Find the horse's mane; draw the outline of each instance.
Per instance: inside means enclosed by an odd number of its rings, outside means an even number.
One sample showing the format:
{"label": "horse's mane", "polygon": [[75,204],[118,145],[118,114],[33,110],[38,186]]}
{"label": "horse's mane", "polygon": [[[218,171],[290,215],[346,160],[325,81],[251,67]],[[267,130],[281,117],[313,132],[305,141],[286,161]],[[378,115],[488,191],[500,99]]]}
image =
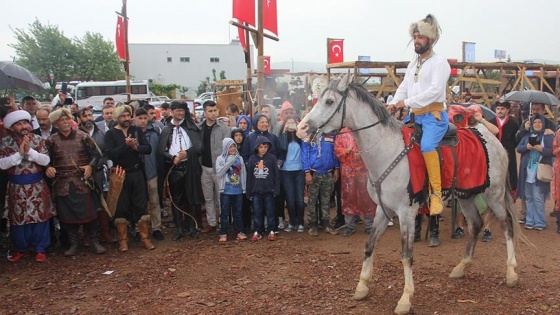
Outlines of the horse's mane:
{"label": "horse's mane", "polygon": [[[357,99],[368,104],[378,118],[382,125],[392,128],[396,131],[400,131],[402,124],[397,120],[391,116],[387,109],[382,106],[377,99],[376,99],[366,90],[362,84],[356,83],[350,83],[348,86],[348,92],[352,91],[355,92]],[[323,94],[328,90],[334,90],[341,94],[344,92],[337,89],[340,79],[336,79],[331,81],[328,86],[323,92]]]}

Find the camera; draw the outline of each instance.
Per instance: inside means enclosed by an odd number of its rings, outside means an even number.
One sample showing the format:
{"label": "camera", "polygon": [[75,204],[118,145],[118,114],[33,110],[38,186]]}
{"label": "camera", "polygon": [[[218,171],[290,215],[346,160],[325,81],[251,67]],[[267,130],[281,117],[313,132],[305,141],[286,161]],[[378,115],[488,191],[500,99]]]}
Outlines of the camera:
{"label": "camera", "polygon": [[538,145],[540,144],[540,140],[538,139],[537,135],[531,135],[529,138],[529,144],[532,146]]}

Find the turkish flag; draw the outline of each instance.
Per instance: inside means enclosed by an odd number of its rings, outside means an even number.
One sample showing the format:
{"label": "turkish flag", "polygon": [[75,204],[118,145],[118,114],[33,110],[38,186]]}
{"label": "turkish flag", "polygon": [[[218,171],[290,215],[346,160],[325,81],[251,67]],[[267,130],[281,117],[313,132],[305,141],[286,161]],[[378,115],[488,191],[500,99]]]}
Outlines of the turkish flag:
{"label": "turkish flag", "polygon": [[328,58],[327,63],[335,63],[344,62],[343,51],[343,39],[328,39]]}
{"label": "turkish flag", "polygon": [[123,60],[127,59],[126,58],[125,32],[124,21],[124,20],[122,16],[118,16],[117,24],[116,29],[116,36],[115,40],[117,52],[118,57]]}
{"label": "turkish flag", "polygon": [[247,40],[245,34],[245,29],[238,27],[238,34],[239,40],[244,51],[247,52]]}
{"label": "turkish flag", "polygon": [[269,74],[271,73],[270,60],[270,56],[263,56],[264,59],[263,64],[263,70],[264,74]]}
{"label": "turkish flag", "polygon": [[240,22],[244,22],[253,26],[255,26],[255,0],[233,0],[233,18],[236,18]]}
{"label": "turkish flag", "polygon": [[276,0],[263,0],[264,2],[263,13],[263,26],[264,28],[278,36],[277,17],[277,9]]}

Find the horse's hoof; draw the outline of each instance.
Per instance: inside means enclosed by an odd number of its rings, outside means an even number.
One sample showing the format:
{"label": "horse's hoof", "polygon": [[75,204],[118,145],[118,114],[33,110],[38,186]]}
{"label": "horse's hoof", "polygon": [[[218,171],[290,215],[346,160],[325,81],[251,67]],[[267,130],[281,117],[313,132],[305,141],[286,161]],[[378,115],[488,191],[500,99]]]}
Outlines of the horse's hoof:
{"label": "horse's hoof", "polygon": [[511,288],[515,287],[518,283],[518,276],[516,273],[514,276],[510,277],[508,277],[507,281],[506,279],[506,283],[507,287]]}
{"label": "horse's hoof", "polygon": [[399,303],[395,309],[394,312],[395,314],[404,315],[402,314],[407,314],[409,313],[411,308],[411,304],[409,303],[405,304],[401,304]]}
{"label": "horse's hoof", "polygon": [[367,289],[361,290],[357,290],[352,298],[357,301],[362,300],[367,297],[368,293],[369,293],[369,289],[365,288]]}
{"label": "horse's hoof", "polygon": [[464,269],[459,266],[456,266],[452,271],[449,276],[451,278],[463,278],[465,276]]}

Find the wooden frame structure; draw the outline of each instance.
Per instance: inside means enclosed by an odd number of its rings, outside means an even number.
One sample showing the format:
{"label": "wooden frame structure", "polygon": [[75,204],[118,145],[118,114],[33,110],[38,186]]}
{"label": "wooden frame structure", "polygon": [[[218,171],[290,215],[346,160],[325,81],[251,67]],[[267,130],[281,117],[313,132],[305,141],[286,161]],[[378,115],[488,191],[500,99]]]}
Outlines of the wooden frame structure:
{"label": "wooden frame structure", "polygon": [[[461,91],[469,91],[477,102],[490,106],[494,101],[497,95],[501,96],[510,91],[529,89],[534,90],[548,91],[558,96],[560,92],[560,65],[533,63],[501,62],[483,63],[450,62],[452,73],[449,81],[448,92],[448,100],[452,101],[454,96],[451,91],[455,86],[459,86]],[[332,70],[343,70],[348,69],[354,72],[354,81],[366,84],[373,76],[380,79],[380,85],[368,86],[368,90],[376,93],[376,97],[385,96],[389,93],[394,93],[402,80],[409,62],[352,61],[332,64],[327,64],[327,73],[330,81]],[[359,69],[369,69],[369,73],[361,73]]]}

